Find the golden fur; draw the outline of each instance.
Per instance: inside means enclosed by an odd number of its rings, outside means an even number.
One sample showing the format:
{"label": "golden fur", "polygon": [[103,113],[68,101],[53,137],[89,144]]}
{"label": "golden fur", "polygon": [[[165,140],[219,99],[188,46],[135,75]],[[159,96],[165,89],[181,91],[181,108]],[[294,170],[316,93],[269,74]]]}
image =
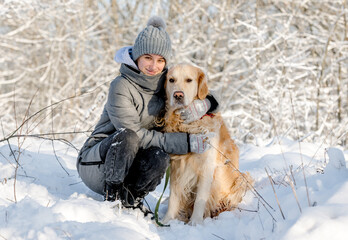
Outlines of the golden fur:
{"label": "golden fur", "polygon": [[[208,91],[207,81],[205,75],[202,70],[191,65],[177,65],[168,71],[167,77],[165,85],[167,98],[166,105],[166,114],[164,118],[165,123],[164,132],[186,132],[191,134],[206,133],[211,132],[215,133],[215,137],[209,140],[212,147],[208,150],[201,154],[191,153],[183,155],[171,155],[170,193],[168,210],[164,219],[164,223],[173,219],[177,219],[194,224],[202,222],[205,217],[214,217],[223,211],[233,210],[241,200],[252,180],[249,174],[240,173],[238,169],[239,167],[239,151],[236,145],[232,139],[220,113],[217,113],[212,116],[205,116],[199,120],[186,125],[175,111],[189,104],[195,99],[202,99],[206,98]],[[184,99],[180,102],[173,97],[174,93],[179,91],[183,93]]]}

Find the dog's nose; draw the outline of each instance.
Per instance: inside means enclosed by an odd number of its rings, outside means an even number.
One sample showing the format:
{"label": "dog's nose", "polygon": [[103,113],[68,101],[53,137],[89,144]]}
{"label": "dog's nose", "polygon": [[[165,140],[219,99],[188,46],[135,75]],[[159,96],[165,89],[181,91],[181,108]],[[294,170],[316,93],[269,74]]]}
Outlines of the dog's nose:
{"label": "dog's nose", "polygon": [[176,100],[180,100],[184,97],[184,93],[181,91],[175,91],[173,95]]}

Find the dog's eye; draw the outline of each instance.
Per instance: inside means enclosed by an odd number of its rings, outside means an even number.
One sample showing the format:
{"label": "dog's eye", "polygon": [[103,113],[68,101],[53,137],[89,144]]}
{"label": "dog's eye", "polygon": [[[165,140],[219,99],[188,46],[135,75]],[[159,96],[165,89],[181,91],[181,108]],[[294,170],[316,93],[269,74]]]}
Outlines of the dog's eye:
{"label": "dog's eye", "polygon": [[186,82],[190,83],[191,81],[192,83],[192,79],[188,78],[187,80],[186,78]]}
{"label": "dog's eye", "polygon": [[170,83],[174,83],[175,82],[174,78],[170,78],[169,81]]}

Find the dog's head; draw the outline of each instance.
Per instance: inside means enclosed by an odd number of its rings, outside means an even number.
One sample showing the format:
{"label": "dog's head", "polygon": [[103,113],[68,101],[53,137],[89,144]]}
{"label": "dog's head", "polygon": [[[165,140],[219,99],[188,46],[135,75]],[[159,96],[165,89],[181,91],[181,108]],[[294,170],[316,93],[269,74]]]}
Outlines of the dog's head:
{"label": "dog's head", "polygon": [[182,64],[173,67],[169,69],[166,80],[165,85],[167,100],[170,107],[176,109],[184,107],[189,105],[193,100],[198,99],[203,99],[207,97],[208,91],[207,81],[204,72],[200,68],[187,64]]}

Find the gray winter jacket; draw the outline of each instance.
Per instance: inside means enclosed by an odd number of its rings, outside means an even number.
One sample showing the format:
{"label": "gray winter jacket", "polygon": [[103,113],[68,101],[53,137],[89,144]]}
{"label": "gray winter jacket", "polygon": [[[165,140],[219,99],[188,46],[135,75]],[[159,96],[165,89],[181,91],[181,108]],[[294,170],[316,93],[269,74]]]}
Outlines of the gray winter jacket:
{"label": "gray winter jacket", "polygon": [[[120,69],[120,75],[110,83],[108,98],[101,115],[100,119],[90,137],[86,142],[80,152],[78,159],[77,165],[81,162],[97,163],[101,161],[99,153],[99,146],[98,142],[116,131],[116,129],[127,128],[135,131],[140,139],[140,147],[145,148],[156,146],[161,148],[168,153],[181,154],[186,154],[188,151],[187,133],[163,133],[155,130],[155,119],[163,110],[165,105],[163,88],[166,72],[166,70],[161,74],[154,76],[148,76],[144,74],[137,69],[135,64],[129,64],[131,60],[125,61],[123,56],[123,62],[127,62],[127,64],[122,63]],[[128,49],[123,49],[123,55],[128,54]]]}
{"label": "gray winter jacket", "polygon": [[135,131],[140,139],[140,146],[143,148],[148,148],[152,146],[160,147],[169,153],[184,154],[188,152],[187,133],[162,133],[152,129],[156,128],[155,119],[164,108],[165,103],[163,97],[163,89],[166,71],[159,75],[153,76],[147,76],[139,71],[135,70],[127,65],[122,64],[120,70],[121,75],[111,82],[108,98],[101,117],[94,130],[92,135],[103,133],[109,135],[113,133],[116,129],[123,128],[127,128]]}

